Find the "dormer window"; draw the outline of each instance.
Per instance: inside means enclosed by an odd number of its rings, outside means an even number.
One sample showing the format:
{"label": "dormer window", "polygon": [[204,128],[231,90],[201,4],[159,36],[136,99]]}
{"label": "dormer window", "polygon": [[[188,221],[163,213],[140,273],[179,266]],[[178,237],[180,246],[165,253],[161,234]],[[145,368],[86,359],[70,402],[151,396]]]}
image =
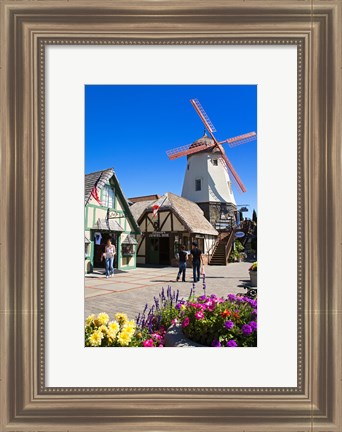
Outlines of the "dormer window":
{"label": "dormer window", "polygon": [[201,179],[196,179],[195,182],[195,191],[201,191]]}
{"label": "dormer window", "polygon": [[212,162],[214,166],[218,166],[218,160],[216,159],[212,159]]}
{"label": "dormer window", "polygon": [[114,202],[115,196],[114,191],[109,185],[105,185],[103,188],[102,193],[102,202],[104,206],[110,208],[114,208]]}

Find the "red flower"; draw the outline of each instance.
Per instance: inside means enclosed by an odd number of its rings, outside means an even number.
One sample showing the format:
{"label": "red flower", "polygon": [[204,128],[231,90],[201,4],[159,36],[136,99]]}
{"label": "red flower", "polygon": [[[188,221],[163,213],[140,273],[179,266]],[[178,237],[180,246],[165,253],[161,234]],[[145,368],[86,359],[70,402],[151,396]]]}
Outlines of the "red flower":
{"label": "red flower", "polygon": [[225,309],[224,311],[219,314],[224,318],[226,318],[230,316],[231,314],[229,310]]}

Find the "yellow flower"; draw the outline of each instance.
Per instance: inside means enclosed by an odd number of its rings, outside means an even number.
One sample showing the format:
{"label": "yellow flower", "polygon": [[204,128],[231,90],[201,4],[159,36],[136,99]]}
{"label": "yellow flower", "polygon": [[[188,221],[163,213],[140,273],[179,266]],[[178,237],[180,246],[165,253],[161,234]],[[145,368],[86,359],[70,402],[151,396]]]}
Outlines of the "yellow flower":
{"label": "yellow flower", "polygon": [[123,331],[119,334],[118,339],[118,341],[121,346],[128,346],[131,340],[131,335],[127,332]]}
{"label": "yellow flower", "polygon": [[97,329],[100,331],[105,334],[109,333],[108,332],[108,329],[106,325],[102,325]]}
{"label": "yellow flower", "polygon": [[98,330],[94,332],[93,333],[88,339],[91,346],[100,346],[103,338],[104,337],[102,332]]}
{"label": "yellow flower", "polygon": [[108,328],[109,334],[111,338],[115,339],[116,335],[120,329],[119,323],[116,321],[112,321],[108,323]]}
{"label": "yellow flower", "polygon": [[86,319],[86,325],[90,325],[93,321],[95,318],[95,314],[93,314],[89,315]]}
{"label": "yellow flower", "polygon": [[126,323],[128,320],[128,318],[126,314],[124,313],[116,313],[115,316],[115,318],[121,325]]}
{"label": "yellow flower", "polygon": [[132,337],[136,329],[136,326],[135,325],[131,325],[127,324],[123,326],[122,331],[127,333],[131,335]]}
{"label": "yellow flower", "polygon": [[108,314],[104,313],[99,313],[97,317],[98,322],[99,320],[100,325],[105,325],[109,322],[109,318]]}
{"label": "yellow flower", "polygon": [[134,320],[129,320],[131,321],[128,321],[126,325],[133,326],[131,327],[136,327],[136,324]]}

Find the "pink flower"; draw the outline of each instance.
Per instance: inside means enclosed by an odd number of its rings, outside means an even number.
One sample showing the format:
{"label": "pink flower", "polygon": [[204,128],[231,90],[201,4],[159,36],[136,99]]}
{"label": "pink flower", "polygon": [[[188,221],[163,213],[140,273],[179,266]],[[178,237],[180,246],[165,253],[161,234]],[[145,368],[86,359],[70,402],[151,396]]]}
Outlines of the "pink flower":
{"label": "pink flower", "polygon": [[163,346],[165,345],[161,344],[157,347],[165,347]]}
{"label": "pink flower", "polygon": [[143,346],[146,347],[154,347],[153,339],[150,339],[143,341]]}
{"label": "pink flower", "polygon": [[177,319],[173,319],[172,322],[173,325],[177,324]]}
{"label": "pink flower", "polygon": [[183,320],[182,325],[182,327],[186,327],[188,326],[190,322],[189,317],[187,317]]}
{"label": "pink flower", "polygon": [[152,333],[152,338],[156,339],[157,340],[161,340],[162,337],[158,334],[154,333],[153,335]]}
{"label": "pink flower", "polygon": [[195,313],[195,315],[196,319],[197,319],[199,320],[204,318],[204,313],[201,311],[199,311]]}

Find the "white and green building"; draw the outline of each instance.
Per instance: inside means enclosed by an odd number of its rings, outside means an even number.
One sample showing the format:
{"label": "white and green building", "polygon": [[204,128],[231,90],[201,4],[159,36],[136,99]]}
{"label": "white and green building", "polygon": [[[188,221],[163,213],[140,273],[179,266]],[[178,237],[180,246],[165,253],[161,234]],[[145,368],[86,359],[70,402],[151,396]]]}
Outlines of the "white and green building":
{"label": "white and green building", "polygon": [[[117,252],[114,263],[114,267],[120,270],[128,270],[136,268],[137,243],[136,236],[141,233],[140,229],[132,213],[128,202],[123,192],[113,169],[111,168],[106,170],[90,173],[85,176],[85,272],[88,273],[92,272],[94,268],[104,268],[104,263],[101,259],[107,240],[110,239],[115,246]],[[92,191],[96,187],[101,204],[92,196]]]}

